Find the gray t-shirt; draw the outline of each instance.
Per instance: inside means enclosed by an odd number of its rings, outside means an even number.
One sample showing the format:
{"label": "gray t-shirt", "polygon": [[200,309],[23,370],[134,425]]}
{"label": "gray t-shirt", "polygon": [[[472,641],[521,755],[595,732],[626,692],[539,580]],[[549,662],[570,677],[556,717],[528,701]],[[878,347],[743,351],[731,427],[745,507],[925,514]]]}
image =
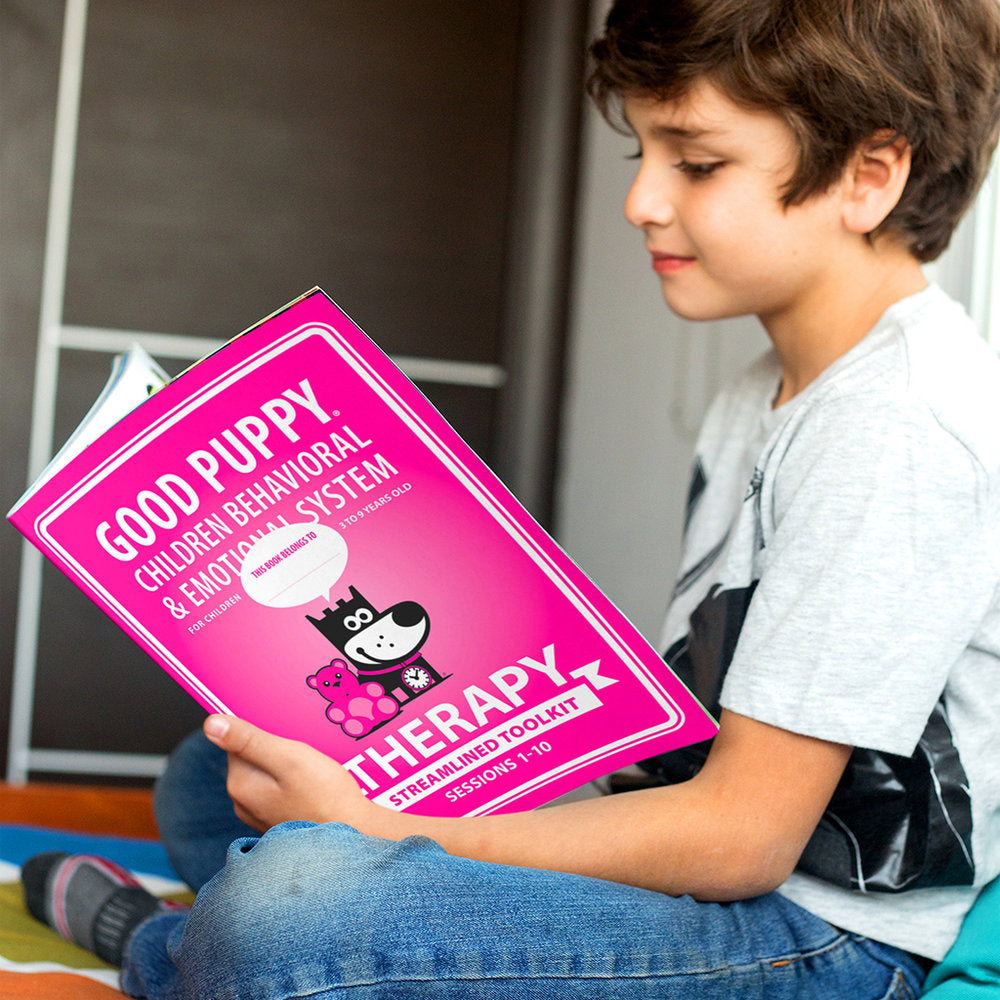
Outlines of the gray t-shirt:
{"label": "gray t-shirt", "polygon": [[772,409],[781,374],[770,353],[712,405],[699,439],[685,531],[684,562],[662,636],[666,656],[704,700],[781,728],[859,748],[817,834],[782,893],[835,925],[937,959],[945,953],[979,888],[1000,871],[1000,362],[958,305],[933,286],[892,306],[866,338],[787,404]]}

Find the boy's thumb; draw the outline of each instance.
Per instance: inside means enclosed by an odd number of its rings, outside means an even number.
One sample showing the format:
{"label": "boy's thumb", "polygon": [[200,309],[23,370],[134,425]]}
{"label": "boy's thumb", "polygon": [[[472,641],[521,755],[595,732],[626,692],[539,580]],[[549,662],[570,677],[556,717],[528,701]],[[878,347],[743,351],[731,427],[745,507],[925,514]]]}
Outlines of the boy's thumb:
{"label": "boy's thumb", "polygon": [[256,766],[267,768],[284,742],[244,720],[233,716],[215,714],[208,717],[203,724],[203,729],[209,740],[228,753],[237,755]]}
{"label": "boy's thumb", "polygon": [[226,745],[228,742],[226,738],[229,734],[235,720],[225,715],[213,714],[206,719],[203,725],[203,730],[207,738],[218,746],[228,749]]}

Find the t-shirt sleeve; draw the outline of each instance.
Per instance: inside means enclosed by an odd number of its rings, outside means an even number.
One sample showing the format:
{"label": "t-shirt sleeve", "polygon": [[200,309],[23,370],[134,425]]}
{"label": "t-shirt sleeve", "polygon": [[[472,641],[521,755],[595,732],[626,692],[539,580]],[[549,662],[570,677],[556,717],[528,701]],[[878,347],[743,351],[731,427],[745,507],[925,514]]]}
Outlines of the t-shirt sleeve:
{"label": "t-shirt sleeve", "polygon": [[763,546],[760,575],[723,689],[721,703],[730,710],[782,728],[828,740],[904,755],[911,754],[943,689],[951,666],[970,643],[991,599],[997,577],[982,470],[968,450],[921,405],[854,396],[830,401],[814,409],[767,460],[760,499]]}

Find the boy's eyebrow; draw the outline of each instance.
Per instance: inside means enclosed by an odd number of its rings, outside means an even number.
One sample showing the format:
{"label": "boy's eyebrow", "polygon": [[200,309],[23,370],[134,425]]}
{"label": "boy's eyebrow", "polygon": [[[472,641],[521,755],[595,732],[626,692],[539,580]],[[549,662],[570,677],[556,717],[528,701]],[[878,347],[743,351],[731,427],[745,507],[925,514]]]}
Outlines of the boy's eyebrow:
{"label": "boy's eyebrow", "polygon": [[654,136],[688,140],[694,140],[710,136],[720,135],[720,131],[707,128],[685,127],[681,126],[665,125],[654,125],[650,130]]}
{"label": "boy's eyebrow", "polygon": [[[687,127],[679,125],[659,124],[652,124],[649,130],[652,135],[657,138],[667,138],[691,141],[707,137],[721,135],[721,130],[712,129],[705,127]],[[635,127],[623,112],[624,123],[635,133]]]}

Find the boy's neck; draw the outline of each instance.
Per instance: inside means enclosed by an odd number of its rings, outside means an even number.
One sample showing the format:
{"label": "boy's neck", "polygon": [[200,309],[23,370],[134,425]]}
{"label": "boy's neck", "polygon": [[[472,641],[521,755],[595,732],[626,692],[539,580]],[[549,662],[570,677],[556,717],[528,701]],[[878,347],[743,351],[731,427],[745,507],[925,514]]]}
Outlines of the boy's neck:
{"label": "boy's neck", "polygon": [[928,284],[918,261],[902,247],[884,246],[870,249],[863,266],[851,269],[851,273],[814,290],[810,310],[803,315],[780,317],[760,317],[779,358],[782,375],[781,385],[773,404],[776,409],[803,390],[828,367],[862,340],[891,305],[926,288]]}

